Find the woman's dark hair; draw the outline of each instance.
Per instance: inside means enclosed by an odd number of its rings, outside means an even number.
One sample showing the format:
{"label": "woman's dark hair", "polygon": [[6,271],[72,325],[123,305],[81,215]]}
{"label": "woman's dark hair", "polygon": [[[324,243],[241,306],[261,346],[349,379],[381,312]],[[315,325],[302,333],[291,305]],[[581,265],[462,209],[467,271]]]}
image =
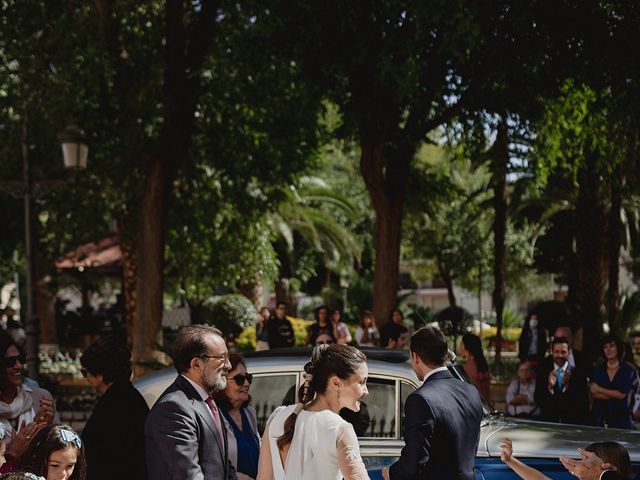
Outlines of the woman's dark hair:
{"label": "woman's dark hair", "polygon": [[[298,401],[304,405],[314,399],[315,395],[324,393],[327,389],[330,377],[336,376],[342,380],[346,380],[357,371],[360,366],[366,362],[366,356],[359,350],[350,346],[337,344],[315,346],[310,360],[304,367],[305,373],[311,376],[309,382],[305,381],[298,391]],[[297,413],[293,412],[285,421],[283,435],[277,439],[278,448],[282,449],[292,441],[295,429],[295,423],[297,419]]]}
{"label": "woman's dark hair", "polygon": [[391,311],[390,321],[393,322],[393,314],[397,312],[404,321],[404,316],[403,312],[399,309],[396,308]]}
{"label": "woman's dark hair", "polygon": [[[230,372],[235,369],[238,365],[242,365],[246,367],[246,362],[244,356],[238,353],[231,353],[229,356],[229,361],[231,365],[231,369],[228,371]],[[228,399],[223,390],[214,393],[214,398],[218,406],[230,409],[231,405]],[[240,408],[246,408],[250,402],[249,398]],[[227,382],[235,381],[227,375]]]}
{"label": "woman's dark hair", "polygon": [[480,372],[488,371],[488,364],[484,355],[480,338],[476,335],[471,333],[465,333],[462,337],[462,342],[465,348],[474,358],[477,364],[478,370]]}
{"label": "woman's dark hair", "polygon": [[[20,354],[23,353],[10,335],[5,331],[0,329],[0,358],[4,358],[8,349],[13,346],[17,348]],[[5,368],[3,364],[0,368],[0,391],[2,391],[3,386],[6,379],[5,376]],[[21,359],[22,363],[24,363],[24,359]]]}
{"label": "woman's dark hair", "polygon": [[632,471],[630,457],[628,451],[619,443],[611,441],[605,442],[596,442],[586,446],[584,450],[594,453],[602,460],[606,463],[609,463],[617,469],[617,473],[625,480],[630,480],[632,476]]}
{"label": "woman's dark hair", "polygon": [[22,468],[37,475],[47,477],[47,468],[49,457],[53,452],[71,447],[76,448],[77,452],[77,461],[73,473],[69,480],[85,480],[86,476],[86,465],[84,449],[80,438],[72,428],[66,425],[47,425],[37,432],[23,458],[22,464]]}
{"label": "woman's dark hair", "polygon": [[367,327],[364,324],[364,319],[368,317],[370,317],[372,322],[371,326],[376,328],[375,318],[372,311],[368,310],[364,310],[361,315],[360,317],[359,326],[363,329]]}
{"label": "woman's dark hair", "polygon": [[17,346],[15,342],[11,336],[4,330],[0,330],[0,356],[4,357],[8,349],[12,346]]}
{"label": "woman's dark hair", "polygon": [[178,373],[184,373],[190,369],[191,360],[197,357],[201,357],[209,353],[206,341],[207,335],[216,335],[223,338],[221,331],[211,325],[198,324],[184,327],[179,330],[177,337],[174,343],[173,354],[174,365]]}
{"label": "woman's dark hair", "polygon": [[125,342],[113,335],[109,335],[100,338],[91,344],[84,352],[80,360],[81,365],[92,375],[102,375],[104,384],[130,380],[132,372],[131,353]]}
{"label": "woman's dark hair", "polygon": [[621,340],[614,335],[606,335],[601,338],[600,345],[601,352],[603,352],[604,346],[609,343],[614,343],[616,347],[617,351],[617,357],[620,361],[624,355],[624,345]]}
{"label": "woman's dark hair", "polygon": [[330,312],[327,306],[325,305],[320,305],[315,309],[314,318],[315,316],[315,320],[319,325],[319,315],[320,311],[324,309],[327,313],[326,318],[325,316],[325,321],[327,324],[330,323],[330,317],[329,319]]}

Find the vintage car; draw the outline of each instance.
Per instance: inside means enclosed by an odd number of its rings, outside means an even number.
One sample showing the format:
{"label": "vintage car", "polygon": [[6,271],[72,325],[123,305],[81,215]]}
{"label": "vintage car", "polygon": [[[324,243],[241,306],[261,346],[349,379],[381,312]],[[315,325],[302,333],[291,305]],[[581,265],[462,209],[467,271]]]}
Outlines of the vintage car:
{"label": "vintage car", "polygon": [[[500,443],[504,437],[512,438],[514,446],[514,455],[554,479],[574,479],[557,460],[561,454],[577,458],[577,449],[597,441],[616,441],[627,447],[636,471],[640,468],[640,432],[571,425],[565,425],[508,418],[496,411],[485,400],[484,405],[485,415],[482,422],[476,462],[478,479],[492,480],[519,479],[500,459]],[[353,424],[360,441],[361,453],[372,479],[381,479],[380,470],[397,459],[404,444],[402,437],[403,406],[406,399],[421,383],[411,368],[408,352],[379,349],[363,349],[368,358],[369,377],[367,384],[369,395],[363,399],[360,415],[342,413]],[[270,414],[277,406],[294,403],[295,393],[304,380],[302,369],[309,358],[311,350],[306,347],[250,353],[246,358],[247,370],[254,375],[250,391],[253,405],[258,413],[259,428],[263,429]],[[168,368],[140,378],[133,383],[151,406],[176,376],[176,369]],[[451,373],[462,381],[469,382],[462,368],[453,363],[448,366]]]}

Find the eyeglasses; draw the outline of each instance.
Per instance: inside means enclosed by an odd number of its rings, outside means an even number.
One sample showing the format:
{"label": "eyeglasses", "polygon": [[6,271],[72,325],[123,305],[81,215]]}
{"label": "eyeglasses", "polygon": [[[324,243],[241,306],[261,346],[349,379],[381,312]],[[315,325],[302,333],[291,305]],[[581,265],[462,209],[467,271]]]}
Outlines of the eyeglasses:
{"label": "eyeglasses", "polygon": [[23,365],[25,364],[25,359],[23,355],[16,355],[18,356],[14,356],[4,357],[3,360],[4,366],[7,368],[11,368],[15,366],[17,362],[21,362],[19,363]]}
{"label": "eyeglasses", "polygon": [[327,340],[323,341],[316,341],[316,345],[330,345],[336,343],[332,340]]}
{"label": "eyeglasses", "polygon": [[83,448],[82,447],[82,443],[80,437],[74,432],[70,430],[64,429],[60,429],[58,433],[61,440],[62,440],[66,443],[70,443],[74,445],[79,449]]}
{"label": "eyeglasses", "polygon": [[199,356],[203,358],[222,360],[225,363],[229,361],[229,355],[230,354],[226,353],[225,354],[215,355],[211,355],[203,354]]}
{"label": "eyeglasses", "polygon": [[253,375],[248,373],[246,375],[238,374],[232,377],[231,378],[235,381],[238,386],[243,386],[246,380],[250,385],[252,382]]}

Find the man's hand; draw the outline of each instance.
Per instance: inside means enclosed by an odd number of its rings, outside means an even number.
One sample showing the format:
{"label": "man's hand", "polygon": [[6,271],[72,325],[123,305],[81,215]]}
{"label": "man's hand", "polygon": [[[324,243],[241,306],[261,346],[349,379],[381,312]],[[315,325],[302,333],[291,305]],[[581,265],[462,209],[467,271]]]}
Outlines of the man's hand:
{"label": "man's hand", "polygon": [[595,394],[599,392],[600,390],[600,386],[596,383],[592,382],[591,384],[590,382],[590,390],[591,394]]}
{"label": "man's hand", "polygon": [[563,388],[566,388],[567,385],[569,385],[571,379],[572,373],[571,369],[567,368],[565,371],[563,378]]}
{"label": "man's hand", "polygon": [[556,384],[557,380],[557,379],[555,371],[551,371],[548,377],[548,384],[549,388],[554,388]]}
{"label": "man's hand", "polygon": [[390,480],[389,472],[389,468],[388,467],[384,467],[381,472],[382,476],[384,480]]}
{"label": "man's hand", "polygon": [[578,450],[579,454],[583,457],[581,460],[576,460],[561,456],[559,459],[565,468],[573,475],[582,480],[598,480],[603,470],[616,469],[609,464],[604,462],[594,453],[579,449]]}
{"label": "man's hand", "polygon": [[512,458],[513,452],[512,441],[508,438],[504,438],[500,445],[501,449],[501,460],[506,463]]}

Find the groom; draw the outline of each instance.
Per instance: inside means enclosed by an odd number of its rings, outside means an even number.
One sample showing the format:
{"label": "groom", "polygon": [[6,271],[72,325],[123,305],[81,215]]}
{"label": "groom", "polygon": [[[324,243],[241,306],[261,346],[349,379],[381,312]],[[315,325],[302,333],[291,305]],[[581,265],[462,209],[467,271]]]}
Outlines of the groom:
{"label": "groom", "polygon": [[404,447],[399,460],[388,468],[383,469],[382,474],[385,480],[399,480],[423,478],[433,480],[475,480],[474,466],[480,431],[480,424],[483,414],[480,396],[475,387],[459,380],[450,373],[445,365],[448,348],[446,340],[441,331],[435,327],[427,326],[415,332],[411,339],[411,364],[419,379],[424,379],[423,385],[408,397],[405,403]]}

